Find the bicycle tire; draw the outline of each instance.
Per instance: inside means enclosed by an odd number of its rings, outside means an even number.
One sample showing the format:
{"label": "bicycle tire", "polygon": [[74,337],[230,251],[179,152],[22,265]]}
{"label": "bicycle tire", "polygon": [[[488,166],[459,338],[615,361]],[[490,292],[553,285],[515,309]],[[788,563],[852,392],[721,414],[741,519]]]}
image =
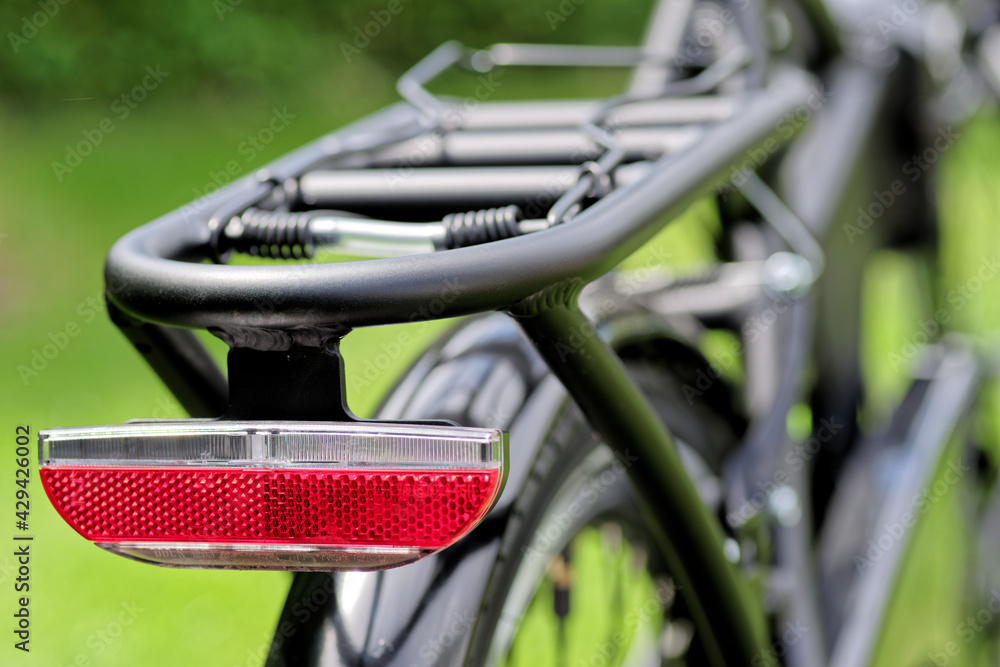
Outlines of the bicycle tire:
{"label": "bicycle tire", "polygon": [[[455,546],[403,568],[367,573],[298,573],[283,610],[267,664],[271,667],[290,665],[345,665],[390,667],[484,665],[483,637],[488,641],[496,621],[491,601],[507,594],[500,587],[515,561],[509,556],[500,556],[502,546],[516,539],[532,509],[542,507],[543,491],[576,448],[568,446],[576,436],[585,440],[584,452],[601,447],[572,401],[511,320],[497,313],[470,319],[441,338],[401,378],[378,413],[385,419],[440,418],[466,425],[506,428],[511,434],[509,476],[504,493],[486,520]],[[714,474],[721,465],[721,454],[736,441],[743,425],[723,382],[717,383],[691,406],[684,397],[683,386],[709,368],[705,359],[654,318],[622,308],[628,326],[612,327],[611,341],[658,412],[681,441],[705,455],[706,467]],[[347,588],[355,591],[348,602],[340,592]]]}
{"label": "bicycle tire", "polygon": [[[546,557],[563,551],[581,528],[612,518],[653,550],[653,540],[646,536],[625,470],[633,463],[613,454],[594,434],[582,413],[569,401],[551,419],[551,430],[533,465],[532,472],[509,519],[479,617],[471,639],[467,665],[492,665],[508,654],[514,642],[502,636],[527,608],[522,602],[524,577],[533,585],[540,581],[539,570]],[[721,498],[717,475],[722,455],[738,442],[738,433],[730,427],[734,416],[717,414],[707,402],[693,405],[678,403],[686,378],[676,377],[681,366],[674,359],[669,373],[662,359],[639,358],[626,352],[626,365],[631,375],[680,444],[682,458],[706,502],[716,507]],[[552,527],[566,523],[567,492],[580,511],[571,512],[573,523],[561,531],[563,539],[551,541]],[[662,559],[655,555],[648,562],[652,579],[670,575]],[[705,659],[694,642],[686,664],[699,664]],[[680,617],[687,615],[682,600],[674,608]],[[597,638],[591,640],[595,648],[607,643]],[[538,546],[539,540],[549,548],[543,555]]]}

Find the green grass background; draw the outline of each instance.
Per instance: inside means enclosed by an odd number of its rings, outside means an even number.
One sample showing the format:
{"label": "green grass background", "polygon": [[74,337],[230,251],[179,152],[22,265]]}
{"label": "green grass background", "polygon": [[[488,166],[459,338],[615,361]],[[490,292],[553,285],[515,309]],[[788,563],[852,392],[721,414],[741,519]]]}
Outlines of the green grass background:
{"label": "green grass background", "polygon": [[[317,79],[298,90],[238,96],[169,88],[169,80],[59,183],[50,163],[64,158],[65,147],[108,114],[109,98],[70,92],[40,108],[0,105],[0,400],[3,418],[0,455],[0,619],[0,665],[260,665],[291,576],[280,573],[202,572],[159,569],[101,552],[74,533],[50,509],[35,475],[32,484],[32,652],[25,657],[11,647],[14,563],[9,537],[13,534],[14,426],[28,423],[33,431],[52,426],[112,423],[143,416],[183,416],[182,410],[100,311],[102,259],[112,243],[130,229],[190,201],[229,160],[238,159],[245,172],[394,99],[391,71],[363,59],[349,72]],[[953,638],[961,616],[963,557],[971,536],[960,520],[959,497],[950,497],[930,513],[916,535],[922,548],[909,560],[880,653],[879,665],[916,665]],[[975,274],[980,256],[1000,250],[997,215],[1000,210],[1000,125],[992,115],[965,129],[959,143],[945,155],[940,187],[943,221],[941,295]],[[864,355],[873,415],[884,414],[905,388],[907,367],[893,367],[889,358],[912,336],[927,309],[914,286],[922,269],[906,256],[886,252],[869,263],[865,308]],[[613,92],[620,77],[589,74],[558,75],[543,73],[506,77],[497,97],[558,96],[588,89],[593,95]],[[954,327],[988,340],[1000,329],[1000,281],[989,283],[955,316]],[[402,367],[440,327],[426,327],[395,368],[349,398],[355,411],[368,414]],[[251,163],[237,152],[242,140],[266,125],[275,106],[297,116]],[[391,328],[352,333],[344,343],[349,375],[379,343],[397,337]],[[17,370],[72,322],[80,331],[37,375],[22,379]],[[977,428],[988,440],[996,433],[1000,402],[993,391]],[[987,664],[978,641],[950,664]],[[124,604],[141,610],[119,636],[113,636]],[[697,232],[674,233],[665,243],[703,244]],[[220,358],[224,351],[218,342],[207,338]],[[464,81],[457,77],[447,85],[459,90]]]}

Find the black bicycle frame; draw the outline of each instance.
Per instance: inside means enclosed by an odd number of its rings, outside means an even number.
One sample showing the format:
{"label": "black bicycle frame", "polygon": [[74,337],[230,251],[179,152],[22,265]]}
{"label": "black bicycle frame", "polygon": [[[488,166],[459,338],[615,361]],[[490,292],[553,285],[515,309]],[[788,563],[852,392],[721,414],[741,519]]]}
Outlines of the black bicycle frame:
{"label": "black bicycle frame", "polygon": [[[647,177],[604,198],[568,223],[525,237],[429,255],[322,265],[231,267],[176,261],[208,255],[212,216],[182,210],[126,235],[110,252],[105,270],[109,301],[124,314],[117,321],[140,321],[159,325],[208,328],[230,343],[230,377],[252,381],[252,374],[237,374],[234,360],[252,350],[258,357],[285,356],[297,349],[331,348],[351,328],[499,310],[511,311],[611,448],[637,450],[643,463],[630,472],[657,541],[688,596],[717,664],[746,664],[764,648],[764,619],[753,609],[732,565],[723,556],[721,531],[696,492],[672,446],[670,436],[626,376],[613,351],[591,335],[578,352],[559,364],[555,346],[588,325],[574,302],[579,288],[613,268],[704,192],[720,187],[729,166],[759,146],[775,144],[781,119],[807,103],[814,83],[799,70],[780,70],[767,88],[747,95],[740,113],[712,128],[682,160],[669,155],[654,164]],[[169,359],[172,372],[164,378],[195,415],[218,416],[217,401],[204,399],[202,386],[218,386],[215,374],[190,353],[180,353],[195,341],[159,333],[157,327],[132,325],[130,337],[148,357]],[[280,183],[330,156],[325,147],[346,135],[367,130],[372,121],[325,138],[218,192],[204,207],[226,208],[217,218],[228,219],[229,205],[241,209],[266,197]],[[271,399],[268,417],[341,419],[347,412],[334,402],[303,413],[302,401],[283,401],[272,391],[275,375],[239,391],[240,396],[258,393]],[[405,124],[409,108],[395,107],[377,121]],[[288,365],[285,378],[300,383],[299,398],[310,393],[297,367]],[[236,388],[231,388],[229,413],[253,414],[231,403]],[[294,413],[283,412],[279,405],[296,405]],[[163,363],[153,365],[164,376]]]}
{"label": "black bicycle frame", "polygon": [[[682,588],[714,664],[749,664],[766,653],[764,613],[751,601],[749,589],[723,555],[721,531],[685,472],[669,434],[625,372],[613,351],[596,334],[575,303],[581,289],[629,256],[696,199],[729,184],[739,170],[757,171],[791,139],[788,121],[804,109],[815,111],[816,81],[800,68],[775,68],[764,86],[725,101],[730,107],[691,146],[652,162],[644,176],[611,192],[567,222],[524,236],[438,253],[333,264],[250,266],[220,266],[198,262],[215,255],[214,235],[233,216],[261,202],[287,195],[285,184],[319,165],[333,165],[404,129],[420,126],[419,110],[400,104],[312,143],[193,204],[129,233],[111,249],[104,272],[112,317],[193,417],[354,419],[343,400],[343,366],[336,347],[343,336],[355,328],[501,311],[513,317],[611,449],[636,451],[642,464],[628,469],[648,526]],[[863,161],[866,141],[884,112],[884,92],[891,81],[880,66],[857,63],[843,66],[824,116],[835,128],[797,143],[790,154],[824,152],[788,175],[790,206],[818,238],[834,237],[831,224],[858,195],[849,178]],[[821,299],[818,330],[837,350],[829,368],[820,368],[820,402],[834,415],[849,414],[855,405],[841,398],[856,386],[850,322]],[[208,328],[231,346],[229,389],[195,337],[179,328]],[[540,121],[568,113],[564,103],[525,103],[523,115]],[[857,268],[840,261],[851,253],[841,246],[826,265],[855,285]],[[806,617],[814,616],[816,603],[807,593],[792,603]],[[484,104],[480,123],[497,123]],[[879,233],[864,240],[869,249],[882,241]],[[565,151],[557,141],[538,150]],[[518,137],[517,119],[507,131]],[[762,441],[775,434],[762,430]]]}

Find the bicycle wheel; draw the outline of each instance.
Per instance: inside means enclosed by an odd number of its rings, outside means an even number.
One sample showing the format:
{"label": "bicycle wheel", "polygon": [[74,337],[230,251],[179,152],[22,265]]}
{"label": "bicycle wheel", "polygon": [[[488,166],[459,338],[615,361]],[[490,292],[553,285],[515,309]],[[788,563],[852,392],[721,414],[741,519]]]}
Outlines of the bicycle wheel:
{"label": "bicycle wheel", "polygon": [[[537,551],[562,553],[566,546],[574,574],[568,618],[581,608],[599,605],[602,595],[585,593],[582,586],[593,579],[586,573],[618,565],[622,574],[620,589],[642,597],[652,590],[669,610],[674,633],[667,643],[684,644],[684,604],[672,595],[668,575],[656,553],[645,545],[645,535],[622,466],[593,435],[592,430],[509,317],[493,314],[467,320],[432,346],[399,381],[378,414],[387,419],[450,419],[460,424],[506,428],[511,432],[509,477],[504,493],[487,519],[455,546],[402,568],[366,573],[299,573],[290,590],[267,663],[271,667],[290,665],[378,665],[388,667],[479,666],[495,663],[516,664],[510,650],[520,632],[545,627],[553,615],[530,614],[524,623],[505,627],[500,619],[519,619],[530,607],[546,570],[526,556],[531,537],[545,528],[544,518],[556,516],[561,489],[577,490],[593,500],[546,545],[535,544]],[[731,406],[729,388],[717,381],[690,405],[682,389],[709,369],[706,360],[659,323],[623,307],[617,312],[627,318],[608,328],[612,344],[682,446],[681,454],[707,501],[714,504],[720,495],[717,474],[723,456],[745,426]],[[644,627],[620,644],[638,645],[633,636],[642,636],[647,647],[659,641],[662,626],[648,610],[629,618],[629,605],[646,599],[623,596],[619,609],[608,616]],[[490,655],[495,638],[505,635],[508,645]],[[566,637],[575,646],[581,642],[572,630]],[[546,666],[547,657],[529,664]],[[554,607],[538,603],[543,612]]]}
{"label": "bicycle wheel", "polygon": [[[643,524],[627,478],[628,467],[637,464],[626,455],[616,455],[595,437],[580,411],[571,405],[553,417],[553,426],[509,521],[472,642],[469,663],[518,667],[526,665],[578,666],[699,664],[703,661],[690,620],[665,565]],[[630,372],[677,439],[685,463],[706,502],[715,507],[722,497],[716,470],[722,454],[738,440],[738,419],[708,403],[688,404],[681,391],[689,372],[697,373],[697,358],[689,352],[688,363],[678,363],[674,356],[670,367],[639,357],[626,360]]]}

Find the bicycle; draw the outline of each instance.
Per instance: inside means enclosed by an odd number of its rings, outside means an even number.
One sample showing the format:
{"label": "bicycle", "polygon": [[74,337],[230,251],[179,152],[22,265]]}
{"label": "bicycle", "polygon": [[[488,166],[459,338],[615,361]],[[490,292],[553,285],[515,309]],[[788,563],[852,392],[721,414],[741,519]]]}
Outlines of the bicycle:
{"label": "bicycle", "polygon": [[[835,224],[860,200],[850,183],[884,181],[886,160],[928,140],[887,91],[900,90],[934,110],[922,89],[926,64],[938,86],[971,85],[958,39],[916,55],[899,43],[881,42],[842,6],[834,20],[820,3],[768,7],[771,35],[760,30],[764,8],[753,2],[659,2],[642,48],[499,44],[482,51],[445,43],[403,76],[397,87],[405,102],[332,134],[120,239],[108,256],[105,281],[111,318],[192,416],[191,420],[137,420],[118,427],[51,429],[40,434],[41,475],[51,501],[74,529],[111,552],[166,566],[297,570],[267,664],[591,664],[598,654],[609,664],[862,665],[870,660],[905,549],[891,549],[858,577],[854,559],[872,530],[907,513],[908,499],[927,485],[976,398],[982,377],[975,358],[960,342],[934,347],[884,436],[861,438],[855,414],[861,389],[857,343],[859,261],[876,246],[934,246],[934,219],[924,181],[846,244]],[[634,67],[630,91],[609,101],[465,103],[432,95],[426,86],[445,69],[540,66]],[[404,374],[373,420],[360,420],[348,409],[340,340],[354,328],[469,315]],[[721,262],[695,277],[646,270],[642,280],[614,268],[705,195],[719,201]],[[613,573],[613,591],[599,600],[617,625],[597,637],[572,614],[592,592],[575,587],[575,573]],[[742,388],[711,365],[697,342],[707,328],[740,335],[735,353],[747,360]],[[901,476],[878,501],[876,517],[856,512],[857,493],[877,484],[865,463],[890,450],[901,458]],[[292,261],[333,249],[378,257],[362,262],[226,266],[234,254]],[[227,380],[189,329],[207,329],[230,345]],[[788,435],[787,414],[803,402],[822,417],[802,444]],[[996,76],[995,35],[987,22],[971,26],[986,77]],[[540,625],[553,630],[548,645],[529,634]],[[813,548],[841,543],[815,559]]]}

